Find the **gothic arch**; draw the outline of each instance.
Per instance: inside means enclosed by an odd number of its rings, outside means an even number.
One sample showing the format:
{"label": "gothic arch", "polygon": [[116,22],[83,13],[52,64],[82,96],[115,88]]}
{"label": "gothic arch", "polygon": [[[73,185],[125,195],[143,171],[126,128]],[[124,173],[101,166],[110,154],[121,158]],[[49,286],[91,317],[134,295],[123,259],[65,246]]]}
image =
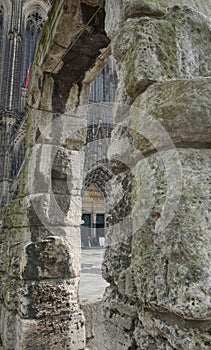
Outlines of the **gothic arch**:
{"label": "gothic arch", "polygon": [[8,18],[10,17],[12,8],[11,1],[6,1],[0,0],[0,8],[4,9],[3,10],[4,20],[4,25],[5,27],[8,26]]}
{"label": "gothic arch", "polygon": [[112,172],[105,167],[104,165],[100,164],[91,169],[87,174],[85,179],[83,189],[83,194],[91,184],[95,184],[101,191],[102,192],[105,199],[108,195],[108,188],[106,188],[106,184],[113,176]]}
{"label": "gothic arch", "polygon": [[23,86],[26,87],[26,85],[27,75],[30,71],[34,56],[38,37],[39,37],[43,24],[43,19],[39,14],[39,12],[34,12],[27,17],[25,27],[24,35],[23,56]]}
{"label": "gothic arch", "polygon": [[38,0],[32,1],[34,0],[30,0],[26,2],[23,7],[23,14],[24,22],[26,23],[27,18],[32,14],[38,12],[43,19],[44,20],[46,20],[48,12],[50,8],[49,4],[48,4],[44,1]]}
{"label": "gothic arch", "polygon": [[[10,23],[9,24],[9,19],[11,15],[12,8],[11,1],[6,1],[0,0],[0,21],[2,24],[2,26],[0,30],[0,37],[7,34]],[[2,46],[0,42],[0,57],[3,58],[4,52],[5,41],[6,40],[2,41]]]}
{"label": "gothic arch", "polygon": [[[105,211],[105,198],[104,194],[99,186],[95,183],[90,183],[86,188],[83,193],[83,203],[86,199],[87,201],[87,198],[93,200],[94,204],[94,208],[91,208],[95,211],[97,211],[97,210],[100,205],[101,209],[100,211]],[[86,207],[84,207],[82,208],[86,210]],[[96,192],[97,196],[95,195]],[[88,209],[87,209],[88,211],[90,210]],[[85,204],[84,202],[83,205]],[[93,193],[94,191],[95,193]],[[97,198],[97,202],[96,200]]]}
{"label": "gothic arch", "polygon": [[40,34],[45,20],[46,20],[49,7],[45,2],[37,1],[34,2],[28,1],[23,9],[23,16],[24,20],[23,21],[23,56],[22,83],[22,87],[26,88],[28,83],[26,82],[29,77],[30,71],[34,56],[38,38]]}

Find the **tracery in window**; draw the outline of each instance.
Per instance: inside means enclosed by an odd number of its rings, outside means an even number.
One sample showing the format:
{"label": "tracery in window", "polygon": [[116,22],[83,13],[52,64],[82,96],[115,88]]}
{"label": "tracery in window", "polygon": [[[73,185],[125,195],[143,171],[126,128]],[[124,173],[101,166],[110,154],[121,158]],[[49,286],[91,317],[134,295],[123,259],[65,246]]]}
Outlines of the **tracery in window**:
{"label": "tracery in window", "polygon": [[115,100],[116,91],[117,87],[117,75],[115,67],[115,63],[113,57],[110,56],[108,63],[102,70],[91,84],[90,98],[90,102],[114,102]]}
{"label": "tracery in window", "polygon": [[24,44],[24,57],[23,78],[23,87],[27,88],[29,81],[30,72],[35,52],[37,40],[39,36],[43,26],[44,21],[42,17],[39,15],[40,14],[36,12],[28,16],[26,23],[25,37]]}
{"label": "tracery in window", "polygon": [[45,0],[45,1],[48,5],[52,5],[53,0]]}

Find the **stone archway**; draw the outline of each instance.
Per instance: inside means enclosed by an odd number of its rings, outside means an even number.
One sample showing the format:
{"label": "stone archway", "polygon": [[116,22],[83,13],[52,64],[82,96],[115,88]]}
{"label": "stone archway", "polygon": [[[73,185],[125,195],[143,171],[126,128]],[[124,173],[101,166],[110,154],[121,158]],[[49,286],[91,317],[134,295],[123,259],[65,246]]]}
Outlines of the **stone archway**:
{"label": "stone archway", "polygon": [[[209,64],[210,60],[210,23],[207,17],[210,13],[207,0],[193,1],[165,1],[141,1],[106,1],[107,21],[107,31],[112,41],[112,51],[117,60],[117,70],[120,81],[118,95],[118,102],[128,103],[132,112],[125,119],[125,110],[117,109],[116,123],[123,119],[130,132],[130,139],[134,148],[142,152],[151,166],[156,184],[155,201],[149,216],[143,226],[135,232],[131,231],[129,243],[119,239],[117,249],[110,245],[107,249],[107,256],[104,266],[104,274],[110,285],[100,310],[96,308],[89,332],[91,345],[101,350],[164,349],[208,349],[210,345],[209,330],[209,252],[208,223],[210,156]],[[28,117],[27,148],[25,163],[18,184],[19,197],[4,209],[2,239],[2,260],[3,302],[1,314],[1,332],[4,349],[65,349],[81,350],[85,348],[85,337],[84,318],[78,304],[77,294],[80,264],[80,240],[82,169],[78,166],[83,158],[81,150],[84,142],[85,113],[80,113],[79,107],[87,101],[87,92],[82,80],[87,70],[93,65],[101,50],[110,43],[104,29],[104,10],[100,2],[93,0],[75,1],[55,1],[39,43],[35,59],[30,96],[30,109]],[[166,192],[174,203],[174,186],[168,189],[161,154],[169,151],[161,138],[161,152],[151,143],[136,133],[143,118],[137,120],[136,107],[161,123],[173,140],[183,170],[181,197],[174,217],[167,227],[157,231],[165,208],[164,197]],[[142,212],[144,187],[140,180],[136,188],[132,186],[133,199],[140,198],[138,213]],[[112,228],[118,237],[127,236],[134,218],[130,216],[128,225],[121,224]],[[138,160],[138,180],[145,179],[145,184],[150,186],[143,159]],[[110,157],[114,164],[120,150],[110,146]],[[29,171],[34,171],[39,182],[27,181]],[[71,209],[58,216],[57,208],[65,204]],[[125,169],[119,168],[116,162],[116,172],[125,181]],[[47,165],[51,165],[51,172],[47,171]],[[169,178],[176,177],[173,170]],[[65,185],[69,178],[71,186]]]}

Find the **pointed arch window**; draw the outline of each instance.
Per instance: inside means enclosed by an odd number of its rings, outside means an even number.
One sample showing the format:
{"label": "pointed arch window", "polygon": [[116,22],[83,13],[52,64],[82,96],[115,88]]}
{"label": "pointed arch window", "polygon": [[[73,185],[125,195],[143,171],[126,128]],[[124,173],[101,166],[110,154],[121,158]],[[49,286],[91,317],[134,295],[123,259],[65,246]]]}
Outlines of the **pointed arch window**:
{"label": "pointed arch window", "polygon": [[25,35],[24,46],[24,56],[23,77],[23,87],[27,88],[29,81],[30,69],[32,64],[35,52],[37,41],[42,29],[44,20],[43,20],[41,16],[36,12],[28,16],[26,23]]}
{"label": "pointed arch window", "polygon": [[91,88],[90,101],[97,102],[105,102],[106,100],[106,71],[104,67],[103,69],[96,78],[91,85]]}

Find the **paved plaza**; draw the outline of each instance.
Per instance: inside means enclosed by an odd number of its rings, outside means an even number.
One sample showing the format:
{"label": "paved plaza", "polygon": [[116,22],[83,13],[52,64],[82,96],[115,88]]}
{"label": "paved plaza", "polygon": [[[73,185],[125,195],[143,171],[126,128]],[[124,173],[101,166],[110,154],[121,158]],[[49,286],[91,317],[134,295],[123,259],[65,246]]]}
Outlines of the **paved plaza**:
{"label": "paved plaza", "polygon": [[103,295],[105,288],[108,284],[101,276],[101,266],[103,258],[104,249],[82,249],[81,275],[80,282],[79,295],[82,300],[96,301],[101,299]]}

